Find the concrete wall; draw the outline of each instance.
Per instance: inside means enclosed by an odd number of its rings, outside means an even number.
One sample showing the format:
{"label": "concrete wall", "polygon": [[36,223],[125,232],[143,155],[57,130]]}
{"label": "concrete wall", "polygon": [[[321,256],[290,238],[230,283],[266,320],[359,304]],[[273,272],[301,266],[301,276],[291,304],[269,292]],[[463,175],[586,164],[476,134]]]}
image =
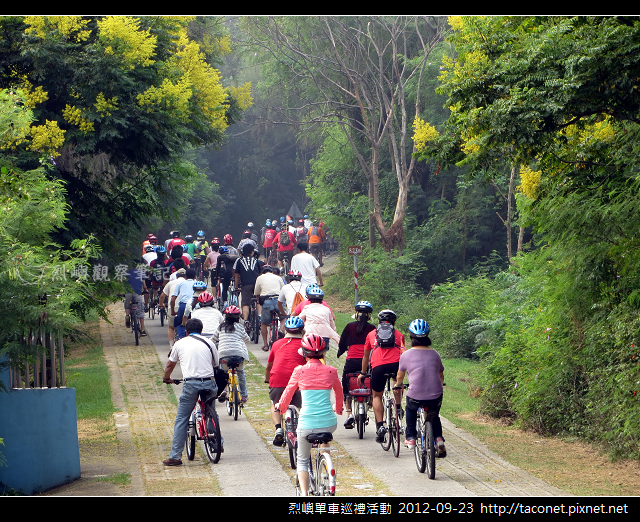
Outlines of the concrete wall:
{"label": "concrete wall", "polygon": [[0,467],[0,491],[9,488],[20,490],[29,495],[39,493],[70,482],[79,478],[81,473],[77,426],[77,415],[75,389],[71,388],[29,389],[11,390],[7,393],[0,391],[0,438],[4,438],[4,446],[0,446],[0,452],[4,455],[7,465]]}

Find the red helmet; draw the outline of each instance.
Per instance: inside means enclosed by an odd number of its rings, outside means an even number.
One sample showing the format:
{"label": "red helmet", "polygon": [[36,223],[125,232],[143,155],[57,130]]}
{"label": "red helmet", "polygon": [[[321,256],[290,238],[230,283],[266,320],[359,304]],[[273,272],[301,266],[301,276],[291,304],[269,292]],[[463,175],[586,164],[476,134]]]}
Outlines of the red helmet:
{"label": "red helmet", "polygon": [[150,243],[155,244],[157,243],[157,237],[153,235],[152,234],[150,238],[149,236],[149,239]]}
{"label": "red helmet", "polygon": [[212,246],[214,244],[220,244],[220,241],[218,237],[214,237],[211,241]]}
{"label": "red helmet", "polygon": [[214,299],[213,295],[207,291],[203,291],[198,297],[198,301],[202,304],[206,304],[213,303],[213,299]]}
{"label": "red helmet", "polygon": [[226,234],[223,238],[224,243],[228,245],[233,244],[233,239],[231,235],[230,234]]}
{"label": "red helmet", "polygon": [[240,315],[240,310],[237,306],[233,305],[229,305],[225,309],[223,313],[226,315]]}
{"label": "red helmet", "polygon": [[287,274],[290,280],[294,280],[298,281],[301,280],[302,276],[302,273],[298,271],[289,270],[288,274]]}
{"label": "red helmet", "polygon": [[322,358],[328,350],[324,340],[319,334],[309,333],[303,337],[299,351],[299,353],[305,357],[314,358]]}

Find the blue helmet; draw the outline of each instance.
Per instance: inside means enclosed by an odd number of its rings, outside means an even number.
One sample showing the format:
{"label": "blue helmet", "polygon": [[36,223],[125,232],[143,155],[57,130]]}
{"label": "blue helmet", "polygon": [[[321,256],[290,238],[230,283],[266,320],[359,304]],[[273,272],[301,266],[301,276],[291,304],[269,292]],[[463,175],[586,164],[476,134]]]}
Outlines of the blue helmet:
{"label": "blue helmet", "polygon": [[201,230],[197,232],[197,237],[200,238],[204,238],[205,234],[204,235],[204,231]]}
{"label": "blue helmet", "polygon": [[285,221],[285,217],[280,217],[280,223],[284,223]]}
{"label": "blue helmet", "polygon": [[357,312],[372,313],[373,311],[373,307],[371,303],[367,301],[360,301],[355,305],[355,309]]}
{"label": "blue helmet", "polygon": [[166,253],[166,248],[163,246],[158,246],[155,248],[155,252],[158,253]]}
{"label": "blue helmet", "polygon": [[267,218],[265,226],[269,227],[270,225],[271,227],[271,221],[272,220],[268,219]]}
{"label": "blue helmet", "polygon": [[290,316],[285,322],[285,329],[289,331],[296,331],[301,330],[304,326],[304,322],[300,317],[296,316]]}
{"label": "blue helmet", "polygon": [[410,324],[408,328],[409,332],[419,337],[423,337],[428,335],[430,331],[430,327],[426,321],[422,319],[414,319]]}
{"label": "blue helmet", "polygon": [[229,253],[229,250],[227,246],[220,246],[218,251],[220,255],[221,254],[224,255]]}
{"label": "blue helmet", "polygon": [[319,287],[317,284],[318,283],[312,283],[307,286],[305,290],[306,294],[309,295],[309,291],[316,287],[320,288]]}
{"label": "blue helmet", "polygon": [[318,298],[322,298],[324,297],[324,293],[322,289],[318,286],[316,285],[309,288],[308,286],[306,292],[309,299]]}
{"label": "blue helmet", "polygon": [[205,282],[201,281],[195,281],[193,284],[193,289],[196,290],[206,290],[207,286],[207,285]]}

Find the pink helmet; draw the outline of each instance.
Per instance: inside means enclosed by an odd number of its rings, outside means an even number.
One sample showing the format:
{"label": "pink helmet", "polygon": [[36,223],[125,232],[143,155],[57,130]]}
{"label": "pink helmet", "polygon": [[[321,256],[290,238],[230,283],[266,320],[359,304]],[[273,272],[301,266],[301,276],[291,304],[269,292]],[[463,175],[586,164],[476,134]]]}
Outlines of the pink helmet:
{"label": "pink helmet", "polygon": [[198,297],[198,301],[202,304],[208,304],[213,302],[213,295],[207,291],[203,291]]}
{"label": "pink helmet", "polygon": [[303,337],[299,351],[299,353],[305,357],[314,358],[321,358],[327,353],[328,349],[323,338],[317,334],[309,333]]}
{"label": "pink helmet", "polygon": [[240,315],[241,311],[240,310],[237,306],[233,305],[228,305],[225,309],[223,313],[226,315]]}

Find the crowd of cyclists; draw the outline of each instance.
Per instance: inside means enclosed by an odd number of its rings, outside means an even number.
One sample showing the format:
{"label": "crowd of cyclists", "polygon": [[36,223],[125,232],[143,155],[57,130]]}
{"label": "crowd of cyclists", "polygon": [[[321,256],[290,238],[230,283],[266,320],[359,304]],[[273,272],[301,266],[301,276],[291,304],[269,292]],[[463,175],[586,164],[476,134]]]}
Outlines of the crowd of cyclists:
{"label": "crowd of cyclists", "polygon": [[[298,426],[298,478],[302,486],[309,482],[308,471],[305,467],[311,448],[301,440],[311,433],[336,431],[337,416],[346,411],[345,429],[354,429],[349,374],[359,374],[358,383],[362,386],[362,376],[369,375],[376,428],[375,440],[382,443],[386,432],[382,399],[387,374],[394,374],[396,400],[399,418],[403,418],[401,385],[406,375],[409,381],[406,402],[406,422],[405,445],[411,449],[415,445],[417,408],[426,406],[435,414],[433,428],[439,457],[447,456],[438,413],[442,403],[444,371],[439,355],[431,346],[428,323],[418,318],[408,326],[412,350],[405,347],[405,335],[395,328],[397,315],[387,308],[378,313],[378,325],[372,324],[373,306],[367,300],[355,304],[354,320],[338,334],[334,313],[324,299],[322,272],[323,256],[331,243],[323,223],[311,221],[306,216],[295,225],[293,219],[268,220],[259,232],[250,221],[236,247],[230,233],[207,241],[203,231],[181,238],[178,230],[162,243],[151,233],[142,244],[143,294],[134,296],[144,303],[143,314],[152,306],[168,310],[168,340],[171,348],[162,381],[170,383],[172,369],[180,362],[183,379],[189,386],[181,395],[174,427],[174,437],[170,457],[163,463],[168,466],[182,465],[181,455],[187,435],[186,424],[197,399],[199,389],[208,389],[224,402],[224,386],[216,385],[216,369],[222,361],[241,364],[236,369],[243,404],[249,399],[242,362],[249,360],[249,308],[254,298],[260,319],[263,349],[269,352],[264,381],[268,383],[274,432],[273,445],[285,445],[282,415],[292,403],[300,410]],[[346,355],[342,376],[323,360],[333,340],[337,347],[337,356]],[[278,341],[268,344],[268,332],[273,313],[279,318]],[[331,400],[331,390],[335,393],[335,407]]]}

